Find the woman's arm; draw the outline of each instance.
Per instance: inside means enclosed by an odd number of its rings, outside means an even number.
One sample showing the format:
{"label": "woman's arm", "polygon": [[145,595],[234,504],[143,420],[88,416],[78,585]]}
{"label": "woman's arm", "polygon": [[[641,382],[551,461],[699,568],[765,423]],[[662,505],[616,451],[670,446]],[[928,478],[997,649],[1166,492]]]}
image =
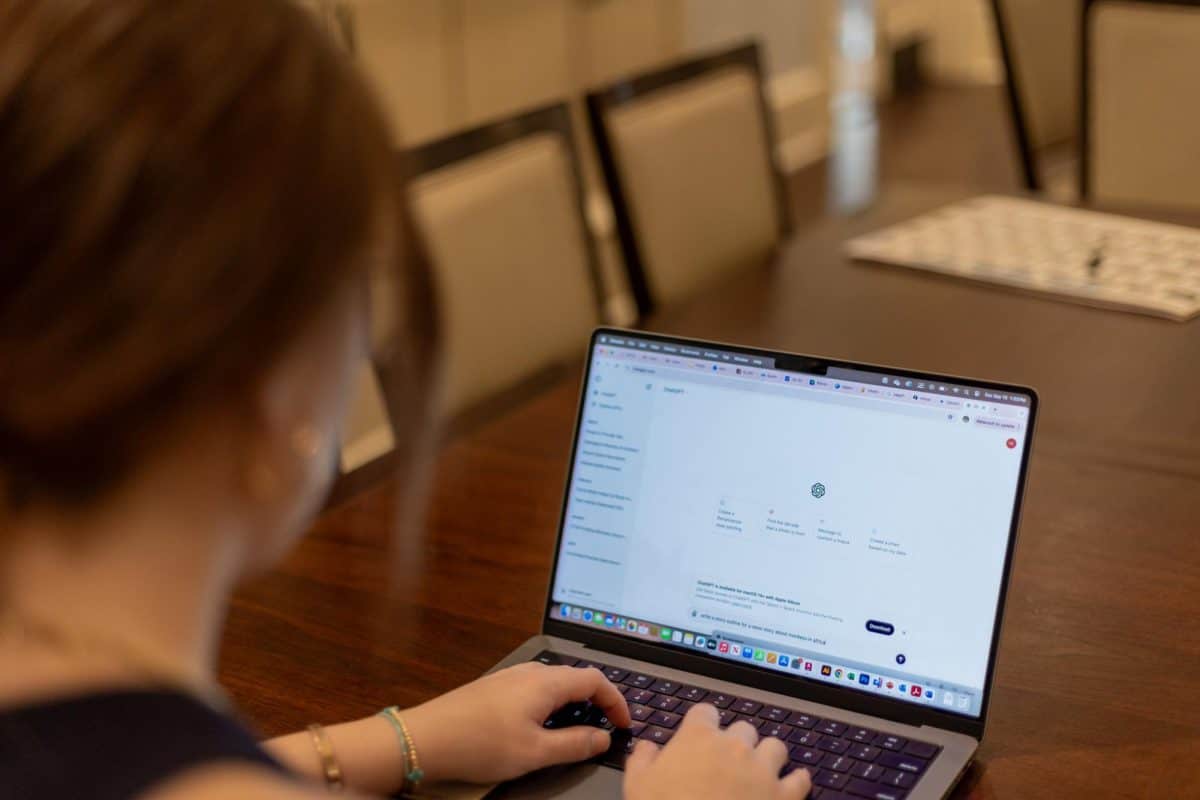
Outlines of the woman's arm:
{"label": "woman's arm", "polygon": [[[375,716],[325,727],[335,755],[341,767],[348,788],[361,794],[388,796],[400,790],[403,777],[402,749],[399,738],[389,722],[381,717]],[[295,772],[323,785],[325,780],[320,760],[309,732],[303,731],[267,740],[263,746],[276,758]],[[418,745],[418,753],[424,756]]]}
{"label": "woman's arm", "polygon": [[[584,760],[604,752],[610,744],[609,733],[589,726],[547,731],[542,724],[554,711],[571,702],[590,701],[600,706],[617,727],[626,727],[632,722],[623,696],[598,670],[547,666],[533,662],[498,671],[401,714],[412,737],[426,783],[453,781],[488,783],[506,780],[549,765]],[[386,718],[372,717],[325,728],[349,788],[366,794],[387,795],[399,791],[403,782],[403,752],[399,736]],[[264,744],[271,753],[295,771],[323,783],[321,763],[308,731],[272,739]]]}

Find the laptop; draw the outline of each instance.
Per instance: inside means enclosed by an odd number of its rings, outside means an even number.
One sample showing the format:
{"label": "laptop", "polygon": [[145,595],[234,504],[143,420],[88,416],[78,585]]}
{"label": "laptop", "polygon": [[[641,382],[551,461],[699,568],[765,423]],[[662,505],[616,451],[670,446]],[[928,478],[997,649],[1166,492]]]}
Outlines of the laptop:
{"label": "laptop", "polygon": [[[530,660],[600,669],[621,689],[635,719],[631,731],[614,731],[612,750],[594,762],[535,774],[497,788],[495,797],[620,797],[621,767],[636,738],[667,744],[685,712],[696,703],[713,703],[724,726],[741,719],[789,745],[788,770],[808,768],[819,800],[929,800],[946,796],[964,772],[984,733],[1038,401],[1028,387],[623,330],[598,329],[590,345],[542,629],[495,668]],[[612,727],[599,710],[581,704],[564,708],[545,722],[549,727],[584,724]]]}

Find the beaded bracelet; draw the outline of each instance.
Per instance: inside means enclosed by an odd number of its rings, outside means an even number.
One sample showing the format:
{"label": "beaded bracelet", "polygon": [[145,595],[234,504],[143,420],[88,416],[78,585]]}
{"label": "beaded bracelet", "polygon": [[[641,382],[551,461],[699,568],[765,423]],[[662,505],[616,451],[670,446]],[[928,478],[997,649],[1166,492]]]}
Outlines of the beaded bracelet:
{"label": "beaded bracelet", "polygon": [[388,720],[397,733],[401,744],[404,775],[400,794],[404,796],[413,794],[424,777],[424,773],[420,766],[420,760],[411,735],[396,705],[381,710],[378,714]]}
{"label": "beaded bracelet", "polygon": [[340,764],[333,749],[332,744],[323,726],[314,722],[307,727],[312,738],[313,744],[320,760],[321,766],[327,789],[334,793],[340,793],[344,788],[344,782]]}

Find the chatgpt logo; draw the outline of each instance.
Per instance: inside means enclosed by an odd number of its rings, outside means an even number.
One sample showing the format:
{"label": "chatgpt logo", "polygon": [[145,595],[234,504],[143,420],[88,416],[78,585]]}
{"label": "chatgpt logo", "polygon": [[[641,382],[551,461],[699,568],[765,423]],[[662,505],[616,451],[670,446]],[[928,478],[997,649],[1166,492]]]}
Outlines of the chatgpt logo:
{"label": "chatgpt logo", "polygon": [[820,482],[815,482],[811,488],[811,493],[814,498],[819,499],[823,498],[826,494],[826,486]]}

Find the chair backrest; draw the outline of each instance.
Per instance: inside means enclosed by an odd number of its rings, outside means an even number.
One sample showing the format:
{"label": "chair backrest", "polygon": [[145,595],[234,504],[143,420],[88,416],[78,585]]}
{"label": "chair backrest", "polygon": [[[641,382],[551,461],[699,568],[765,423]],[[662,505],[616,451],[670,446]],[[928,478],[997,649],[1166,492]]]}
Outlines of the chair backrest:
{"label": "chair backrest", "polygon": [[437,283],[444,363],[440,413],[448,419],[580,352],[600,316],[601,298],[594,248],[585,223],[579,171],[566,104],[559,104],[411,149],[405,154],[412,210]]}
{"label": "chair backrest", "polygon": [[1195,0],[1090,0],[1086,7],[1084,45],[1081,195],[1101,203],[1187,209],[1200,208],[1200,109],[1195,101],[1195,82],[1200,70],[1200,3]]}
{"label": "chair backrest", "polygon": [[1038,162],[1038,151],[1047,146],[1073,140],[1077,134],[1079,122],[1079,87],[1080,21],[1082,17],[1083,0],[991,0],[1001,52],[1004,62],[1010,111],[1026,184],[1032,190],[1041,190],[1043,181]]}
{"label": "chair backrest", "polygon": [[588,94],[587,103],[592,130],[613,203],[618,232],[633,292],[642,315],[684,296],[723,273],[764,261],[789,226],[785,191],[774,148],[773,133],[763,95],[757,46],[752,44],[626,80]]}

